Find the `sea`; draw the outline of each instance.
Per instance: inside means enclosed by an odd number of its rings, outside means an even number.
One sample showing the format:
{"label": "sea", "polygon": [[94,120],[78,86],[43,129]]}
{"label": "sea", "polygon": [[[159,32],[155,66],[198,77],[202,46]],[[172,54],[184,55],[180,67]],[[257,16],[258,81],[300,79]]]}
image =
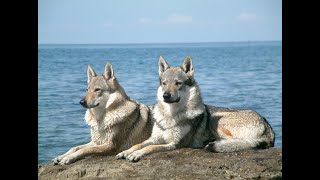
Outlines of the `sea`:
{"label": "sea", "polygon": [[158,68],[158,61],[160,54],[172,66],[180,66],[187,55],[192,57],[195,72],[194,76],[200,88],[204,103],[215,106],[235,108],[253,109],[266,118],[275,132],[275,147],[282,147],[282,41],[263,41],[255,42],[250,41],[246,42],[229,42],[195,43],[144,44],[38,44],[38,163],[43,164],[64,153],[74,146],[90,142],[90,127],[85,123],[84,116],[86,110],[78,103],[85,95],[87,83],[87,65],[91,65],[97,74],[102,74],[107,61],[112,64],[116,76],[120,84],[132,99],[145,104],[155,104],[157,89],[159,85]]}

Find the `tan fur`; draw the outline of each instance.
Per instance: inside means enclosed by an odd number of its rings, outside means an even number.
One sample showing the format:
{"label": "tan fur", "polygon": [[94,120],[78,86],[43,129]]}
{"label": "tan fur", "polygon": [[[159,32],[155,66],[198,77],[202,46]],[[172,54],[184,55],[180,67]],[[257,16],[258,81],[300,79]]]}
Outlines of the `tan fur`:
{"label": "tan fur", "polygon": [[94,98],[94,93],[92,92],[88,92],[85,98],[87,101],[92,101],[95,97]]}
{"label": "tan fur", "polygon": [[228,136],[232,137],[232,136],[231,132],[227,129],[223,127],[222,127],[218,129],[218,133],[220,129],[220,132],[226,136]]}
{"label": "tan fur", "polygon": [[151,134],[153,122],[151,114],[151,107],[141,104],[129,98],[118,82],[113,72],[111,64],[106,64],[104,75],[97,76],[96,74],[90,66],[88,68],[88,90],[86,96],[82,101],[82,105],[88,108],[85,114],[86,123],[91,127],[91,141],[90,143],[72,148],[66,153],[52,160],[56,164],[69,164],[77,160],[90,155],[109,155],[118,153],[130,147],[147,139]]}

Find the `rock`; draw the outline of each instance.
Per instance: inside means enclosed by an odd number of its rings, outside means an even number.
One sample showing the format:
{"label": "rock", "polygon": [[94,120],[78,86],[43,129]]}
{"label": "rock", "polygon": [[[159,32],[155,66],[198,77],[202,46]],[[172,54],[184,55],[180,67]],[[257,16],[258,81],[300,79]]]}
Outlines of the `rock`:
{"label": "rock", "polygon": [[42,165],[38,165],[38,179],[42,180],[49,179],[101,179],[193,179],[255,179],[282,179],[282,148],[272,148],[261,150],[252,150],[230,153],[214,153],[208,152],[202,149],[195,149],[183,148],[176,150],[156,153],[143,157],[139,162],[133,163],[123,160],[116,160],[115,156],[104,156],[88,157],[69,165],[56,165],[50,164]]}

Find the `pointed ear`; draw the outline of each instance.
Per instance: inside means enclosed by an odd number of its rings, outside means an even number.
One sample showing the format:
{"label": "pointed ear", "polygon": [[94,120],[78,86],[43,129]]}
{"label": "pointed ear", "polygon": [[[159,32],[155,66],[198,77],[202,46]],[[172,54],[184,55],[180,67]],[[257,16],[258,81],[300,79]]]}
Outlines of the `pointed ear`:
{"label": "pointed ear", "polygon": [[182,66],[181,66],[184,71],[189,77],[193,77],[194,73],[194,69],[193,67],[192,60],[191,56],[187,56],[184,60],[182,64]]}
{"label": "pointed ear", "polygon": [[107,63],[104,70],[103,76],[104,76],[106,80],[108,80],[114,77],[114,73],[111,63]]}
{"label": "pointed ear", "polygon": [[170,65],[166,62],[162,56],[160,56],[158,64],[159,66],[159,76],[161,76],[164,71],[170,68]]}
{"label": "pointed ear", "polygon": [[93,77],[97,76],[95,72],[89,64],[88,66],[87,72],[88,78],[88,82],[87,80],[88,84],[89,84],[92,78]]}

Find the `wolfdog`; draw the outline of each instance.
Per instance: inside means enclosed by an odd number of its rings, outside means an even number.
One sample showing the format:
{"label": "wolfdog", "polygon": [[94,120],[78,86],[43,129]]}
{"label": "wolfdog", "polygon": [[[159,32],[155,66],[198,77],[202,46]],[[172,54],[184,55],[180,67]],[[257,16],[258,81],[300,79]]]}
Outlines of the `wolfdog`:
{"label": "wolfdog", "polygon": [[153,110],[153,115],[155,119],[155,124],[152,131],[151,137],[139,144],[135,145],[129,149],[120,153],[116,157],[117,159],[124,158],[133,162],[138,161],[142,156],[156,152],[172,150],[178,148],[188,147],[193,148],[204,148],[209,151],[216,152],[233,152],[247,149],[266,148],[274,146],[274,132],[266,119],[253,110],[225,108],[206,105],[203,103],[198,85],[194,78],[194,69],[191,57],[187,56],[183,62],[181,67],[171,67],[160,55],[159,62],[159,74],[160,84],[157,93],[157,103]]}
{"label": "wolfdog", "polygon": [[153,122],[151,112],[153,106],[147,106],[130,99],[118,82],[116,78],[111,64],[107,62],[103,75],[97,75],[89,64],[87,71],[88,77],[88,83],[86,91],[86,96],[79,102],[86,110],[85,117],[86,122],[91,128],[91,141],[90,143],[74,147],[64,154],[59,156],[52,160],[54,164],[69,164],[74,162],[77,160],[90,155],[109,155],[118,153],[130,147],[135,144],[140,143],[148,138],[151,134]]}

